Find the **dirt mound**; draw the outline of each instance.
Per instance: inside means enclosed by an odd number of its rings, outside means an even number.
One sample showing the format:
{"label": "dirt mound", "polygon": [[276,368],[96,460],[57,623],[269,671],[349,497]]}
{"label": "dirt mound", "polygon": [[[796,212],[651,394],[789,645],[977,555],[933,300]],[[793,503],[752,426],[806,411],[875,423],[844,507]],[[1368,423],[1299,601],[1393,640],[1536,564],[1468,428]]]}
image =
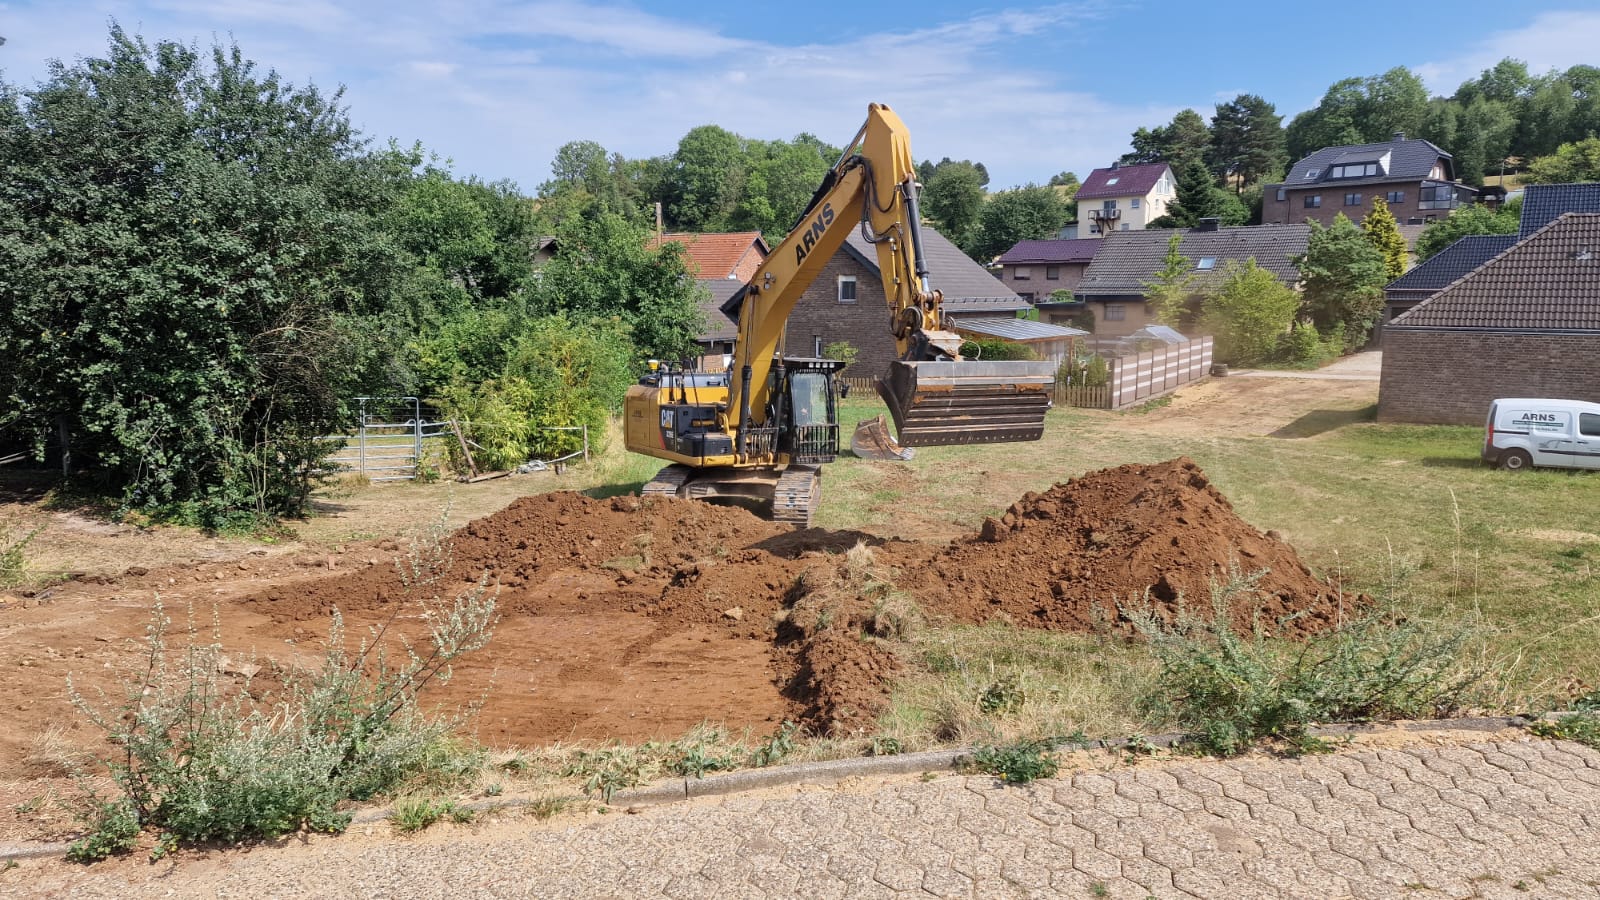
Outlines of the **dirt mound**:
{"label": "dirt mound", "polygon": [[1126,630],[1132,625],[1119,612],[1119,605],[1143,606],[1148,596],[1150,613],[1170,622],[1181,605],[1209,615],[1212,584],[1226,581],[1232,565],[1247,574],[1264,571],[1256,585],[1255,604],[1241,604],[1234,610],[1234,626],[1248,630],[1256,610],[1267,624],[1294,615],[1281,631],[1292,634],[1314,633],[1330,625],[1340,606],[1336,587],[1314,576],[1288,544],[1245,523],[1192,460],[1180,458],[1152,465],[1124,465],[1058,484],[1042,494],[1029,492],[999,519],[986,519],[979,533],[958,541],[926,567],[915,591],[931,608],[964,621],[983,622],[1003,614],[1018,624],[1060,630],[1085,630],[1107,624]]}

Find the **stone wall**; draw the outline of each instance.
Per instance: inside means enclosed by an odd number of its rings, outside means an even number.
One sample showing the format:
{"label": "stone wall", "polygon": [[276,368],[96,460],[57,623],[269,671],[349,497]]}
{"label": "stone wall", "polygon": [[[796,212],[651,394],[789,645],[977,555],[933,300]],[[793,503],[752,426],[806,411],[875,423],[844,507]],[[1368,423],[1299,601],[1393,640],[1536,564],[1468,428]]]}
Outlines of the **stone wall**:
{"label": "stone wall", "polygon": [[1600,402],[1600,333],[1563,335],[1498,331],[1468,332],[1429,331],[1393,326],[1385,329],[1378,420],[1384,422],[1482,425],[1491,400],[1507,397],[1540,397]]}

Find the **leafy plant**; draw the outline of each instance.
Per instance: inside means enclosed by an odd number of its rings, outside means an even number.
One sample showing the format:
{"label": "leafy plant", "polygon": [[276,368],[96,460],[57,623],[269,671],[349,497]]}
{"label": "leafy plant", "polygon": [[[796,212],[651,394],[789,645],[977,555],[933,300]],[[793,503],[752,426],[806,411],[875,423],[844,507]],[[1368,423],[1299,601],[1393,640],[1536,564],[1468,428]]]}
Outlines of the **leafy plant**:
{"label": "leafy plant", "polygon": [[90,817],[91,832],[69,845],[66,856],[71,862],[90,863],[131,851],[136,845],[141,830],[137,813],[125,800],[104,801],[96,805]]}
{"label": "leafy plant", "polygon": [[1593,708],[1587,708],[1565,714],[1555,718],[1536,721],[1529,726],[1529,730],[1536,735],[1552,739],[1572,740],[1600,750],[1600,712]]}
{"label": "leafy plant", "polygon": [[1042,778],[1054,777],[1059,772],[1059,764],[1052,754],[1052,743],[1049,739],[1037,740],[1025,740],[1003,745],[985,745],[975,748],[971,764],[979,771],[994,775],[1011,784],[1022,784]]}
{"label": "leafy plant", "polygon": [[454,800],[439,800],[420,798],[408,798],[395,802],[390,822],[396,831],[403,834],[418,832],[446,819],[458,824],[469,824],[477,817],[474,811]]}
{"label": "leafy plant", "polygon": [[769,737],[767,741],[755,749],[748,758],[748,765],[759,768],[774,765],[794,752],[797,748],[797,740],[799,733],[799,726],[792,722],[785,721],[774,734]]}
{"label": "leafy plant", "polygon": [[42,525],[18,537],[13,537],[14,533],[10,526],[0,523],[0,587],[13,587],[25,581],[27,569],[26,548],[43,529]]}

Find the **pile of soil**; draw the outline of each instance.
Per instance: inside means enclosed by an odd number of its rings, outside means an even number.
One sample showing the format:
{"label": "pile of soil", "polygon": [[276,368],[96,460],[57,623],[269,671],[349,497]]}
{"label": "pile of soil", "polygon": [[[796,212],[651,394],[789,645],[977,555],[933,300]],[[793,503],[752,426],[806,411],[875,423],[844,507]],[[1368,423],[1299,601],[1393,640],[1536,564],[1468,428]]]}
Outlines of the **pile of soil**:
{"label": "pile of soil", "polygon": [[[1293,614],[1284,633],[1309,634],[1330,624],[1338,609],[1337,593],[1298,560],[1295,550],[1239,518],[1192,460],[1122,466],[1027,494],[1002,516],[947,547],[885,540],[857,532],[803,531],[759,519],[744,509],[674,499],[620,497],[603,500],[572,493],[542,494],[517,501],[499,513],[471,522],[446,539],[448,568],[424,594],[451,597],[485,577],[499,586],[500,632],[477,664],[491,670],[464,690],[484,690],[486,717],[497,723],[498,740],[526,743],[602,733],[636,738],[694,724],[695,715],[754,727],[790,717],[822,732],[841,734],[867,729],[887,700],[898,661],[888,644],[873,638],[875,610],[872,599],[853,596],[862,558],[896,575],[898,589],[911,591],[932,618],[979,623],[1003,617],[1017,624],[1059,630],[1130,627],[1118,604],[1143,604],[1147,597],[1153,614],[1171,621],[1180,606],[1211,611],[1210,585],[1226,578],[1232,565],[1247,573],[1263,569],[1252,603],[1235,606],[1234,625],[1247,629],[1258,610],[1264,623]],[[372,559],[364,568],[290,588],[276,588],[246,602],[278,623],[323,618],[337,606],[349,619],[374,623],[412,597],[394,565]],[[824,606],[818,606],[816,585],[834,586]],[[856,554],[856,571],[845,552],[861,543],[872,553]],[[409,553],[391,544],[390,553],[403,564]],[[520,699],[506,684],[545,699]]]}
{"label": "pile of soil", "polygon": [[[1301,636],[1327,629],[1340,613],[1339,589],[1314,575],[1276,533],[1263,533],[1244,522],[1193,461],[1180,458],[1150,465],[1132,464],[1095,472],[1019,499],[1000,519],[986,519],[978,533],[958,541],[931,562],[915,590],[930,608],[964,621],[983,622],[1003,615],[1019,625],[1061,630],[1086,630],[1107,625],[1127,632],[1133,629],[1126,613],[1136,608],[1170,624],[1181,607],[1208,619],[1213,611],[1212,587],[1227,583],[1234,569],[1245,575],[1260,574],[1251,591],[1233,598],[1228,614],[1234,627],[1246,633],[1256,621],[1285,635]],[[1343,598],[1347,609],[1365,598]]]}

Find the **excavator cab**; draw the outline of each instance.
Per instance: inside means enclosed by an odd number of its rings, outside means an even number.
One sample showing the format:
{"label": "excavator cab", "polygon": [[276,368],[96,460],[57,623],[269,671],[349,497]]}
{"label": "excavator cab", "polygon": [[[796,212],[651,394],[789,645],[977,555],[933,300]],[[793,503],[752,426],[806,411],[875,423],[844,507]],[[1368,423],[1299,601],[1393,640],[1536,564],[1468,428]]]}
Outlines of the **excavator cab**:
{"label": "excavator cab", "polygon": [[844,365],[836,360],[805,358],[786,358],[783,362],[783,381],[778,396],[785,409],[778,447],[781,453],[787,454],[791,463],[809,465],[831,462],[838,456],[840,439],[835,399],[835,374]]}

